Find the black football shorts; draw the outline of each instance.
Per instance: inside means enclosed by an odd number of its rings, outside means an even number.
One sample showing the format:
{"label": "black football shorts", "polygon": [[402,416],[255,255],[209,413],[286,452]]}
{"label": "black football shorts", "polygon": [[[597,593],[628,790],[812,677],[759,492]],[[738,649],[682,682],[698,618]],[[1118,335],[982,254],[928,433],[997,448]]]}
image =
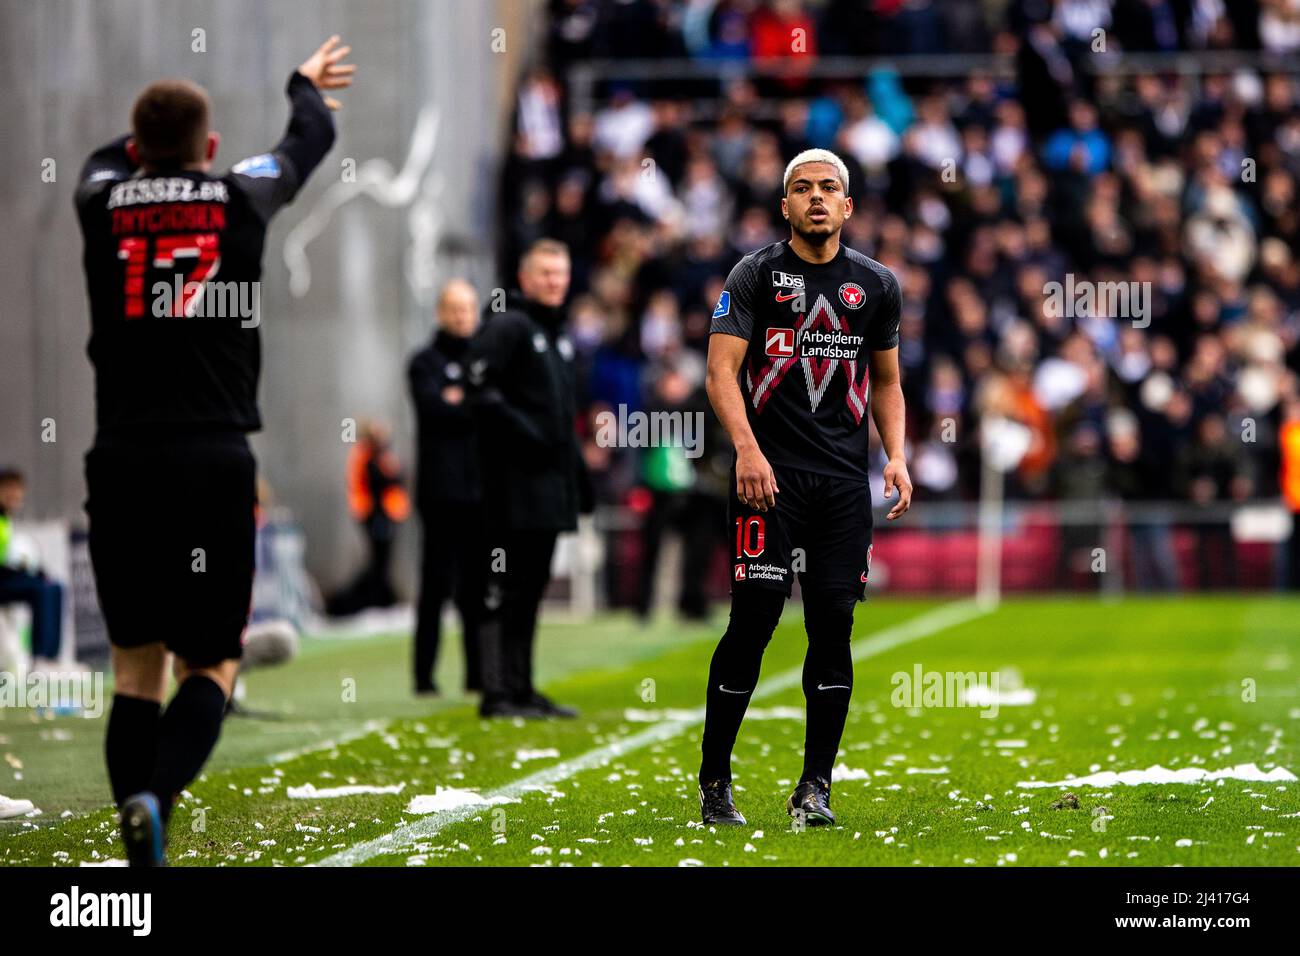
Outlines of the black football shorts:
{"label": "black football shorts", "polygon": [[255,555],[255,462],[243,433],[142,441],[99,443],[85,455],[90,553],[99,600],[111,643],[125,649],[160,642],[193,667],[210,666],[241,655],[242,634],[250,612]]}
{"label": "black football shorts", "polygon": [[738,588],[757,587],[782,590],[788,598],[792,591],[794,576],[797,572],[804,595],[852,592],[858,600],[865,600],[870,561],[873,527],[870,488],[865,480],[836,477],[773,465],[778,489],[775,507],[764,512],[749,507],[736,497],[734,464],[731,477],[729,521],[733,595]]}

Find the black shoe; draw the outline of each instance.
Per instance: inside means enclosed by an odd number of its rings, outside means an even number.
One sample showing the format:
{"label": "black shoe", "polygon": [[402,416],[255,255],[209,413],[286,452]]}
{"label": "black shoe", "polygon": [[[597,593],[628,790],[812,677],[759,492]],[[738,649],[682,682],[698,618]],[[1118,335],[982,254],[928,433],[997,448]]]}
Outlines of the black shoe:
{"label": "black shoe", "polygon": [[792,817],[801,812],[808,826],[835,824],[835,818],[830,808],[830,783],[820,777],[807,781],[801,781],[787,802],[787,811]]}
{"label": "black shoe", "polygon": [[538,708],[519,704],[507,697],[495,696],[485,696],[482,700],[479,707],[479,716],[485,718],[512,718],[539,719],[550,716]]}
{"label": "black shoe", "polygon": [[415,694],[418,696],[431,696],[435,697],[440,695],[440,690],[436,684],[420,684],[415,687]]}
{"label": "black shoe", "polygon": [[521,706],[535,709],[546,716],[563,719],[572,719],[579,716],[578,710],[558,704],[541,694],[535,692],[515,702]]}
{"label": "black shoe", "polygon": [[701,783],[699,787],[702,820],[705,825],[717,825],[744,826],[747,821],[735,806],[732,796],[731,782],[727,780],[714,780]]}
{"label": "black shoe", "polygon": [[165,867],[163,826],[161,809],[157,799],[152,793],[142,792],[126,799],[122,805],[120,816],[122,835],[129,866],[136,867]]}

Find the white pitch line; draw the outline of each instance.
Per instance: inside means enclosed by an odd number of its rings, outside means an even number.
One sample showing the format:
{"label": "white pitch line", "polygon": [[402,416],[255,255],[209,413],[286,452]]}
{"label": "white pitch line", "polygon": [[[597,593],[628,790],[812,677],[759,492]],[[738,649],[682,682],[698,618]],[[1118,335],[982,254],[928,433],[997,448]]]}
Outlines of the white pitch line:
{"label": "white pitch line", "polygon": [[[664,721],[635,734],[588,751],[574,758],[562,761],[484,794],[485,800],[498,797],[517,800],[529,791],[544,788],[567,779],[585,770],[597,768],[622,755],[671,738],[704,721],[705,707],[697,707],[686,717]],[[355,866],[379,855],[398,852],[416,842],[429,839],[448,826],[482,813],[485,805],[476,803],[452,808],[425,816],[381,836],[341,851],[315,864],[319,866]],[[881,631],[853,644],[852,658],[858,662],[990,613],[969,600],[947,604]],[[801,664],[761,681],[751,697],[751,703],[802,684]]]}
{"label": "white pitch line", "polygon": [[332,750],[361,738],[386,729],[390,722],[385,720],[373,719],[365,721],[362,725],[331,739],[320,741],[301,747],[275,753],[266,758],[266,762],[273,765],[285,763],[316,752]]}

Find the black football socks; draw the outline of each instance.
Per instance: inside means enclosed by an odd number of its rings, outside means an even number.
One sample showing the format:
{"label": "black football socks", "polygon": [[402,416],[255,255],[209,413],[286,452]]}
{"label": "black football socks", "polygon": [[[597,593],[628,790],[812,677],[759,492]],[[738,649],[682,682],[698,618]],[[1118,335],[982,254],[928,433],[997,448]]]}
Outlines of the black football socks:
{"label": "black football socks", "polygon": [[152,776],[157,759],[161,707],[160,703],[117,693],[114,697],[110,712],[105,742],[105,754],[114,801],[119,807],[129,797],[146,789]]}
{"label": "black football socks", "polygon": [[850,643],[853,619],[853,601],[851,597],[838,600],[830,597],[820,599],[805,595],[805,623],[809,644],[804,664],[802,679],[807,711],[803,781],[820,778],[829,782],[847,717],[853,682],[853,663]]}
{"label": "black football socks", "polygon": [[711,661],[706,699],[706,714],[702,743],[702,760],[699,778],[701,782],[731,779],[731,756],[735,740],[760,673],[762,657],[778,622],[786,597],[781,591],[753,587],[740,590],[733,597],[728,627],[717,647]]}
{"label": "black football socks", "polygon": [[174,796],[182,790],[198,775],[218,740],[226,706],[225,694],[217,683],[206,676],[192,674],[183,681],[162,716],[159,733],[156,764],[147,789],[157,796],[165,819],[169,816]]}

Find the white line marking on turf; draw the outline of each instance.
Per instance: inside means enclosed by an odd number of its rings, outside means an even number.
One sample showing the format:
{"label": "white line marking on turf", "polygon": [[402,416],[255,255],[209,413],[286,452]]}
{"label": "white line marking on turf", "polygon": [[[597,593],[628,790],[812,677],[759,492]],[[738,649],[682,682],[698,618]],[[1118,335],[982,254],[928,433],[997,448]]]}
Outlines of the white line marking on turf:
{"label": "white line marking on turf", "polygon": [[[484,794],[485,801],[519,800],[528,791],[544,789],[584,771],[606,765],[611,759],[672,738],[704,720],[705,708],[698,707],[677,719],[664,721],[637,733],[586,752],[572,759],[562,761]],[[444,828],[483,812],[483,803],[449,808],[403,825],[384,835],[358,844],[320,861],[317,866],[345,866],[356,865],[383,854],[399,852],[413,843],[431,838]],[[968,600],[948,604],[878,632],[853,644],[853,661],[858,662],[879,655],[899,646],[937,633],[987,614],[989,610]],[[756,702],[802,684],[801,664],[761,681],[750,699]]]}
{"label": "white line marking on turf", "polygon": [[385,730],[390,722],[378,719],[370,719],[358,727],[334,738],[321,741],[317,741],[299,748],[279,752],[266,758],[266,762],[273,765],[288,762],[309,754],[336,749],[341,746],[371,734]]}

